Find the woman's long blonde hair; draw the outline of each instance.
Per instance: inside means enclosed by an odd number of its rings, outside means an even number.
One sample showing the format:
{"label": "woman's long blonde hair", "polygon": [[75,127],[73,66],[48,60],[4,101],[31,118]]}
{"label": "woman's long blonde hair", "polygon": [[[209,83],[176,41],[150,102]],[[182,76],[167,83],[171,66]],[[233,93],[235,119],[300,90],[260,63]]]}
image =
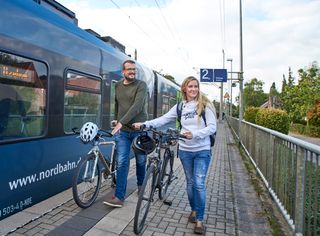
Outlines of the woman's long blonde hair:
{"label": "woman's long blonde hair", "polygon": [[198,94],[195,99],[197,102],[197,107],[198,121],[200,121],[200,117],[202,113],[205,109],[207,107],[211,109],[214,113],[216,117],[216,112],[214,107],[207,97],[200,93],[200,85],[199,80],[192,76],[189,76],[182,82],[181,89],[183,100],[187,100],[186,90],[188,85],[191,81],[196,81],[198,86],[199,90]]}

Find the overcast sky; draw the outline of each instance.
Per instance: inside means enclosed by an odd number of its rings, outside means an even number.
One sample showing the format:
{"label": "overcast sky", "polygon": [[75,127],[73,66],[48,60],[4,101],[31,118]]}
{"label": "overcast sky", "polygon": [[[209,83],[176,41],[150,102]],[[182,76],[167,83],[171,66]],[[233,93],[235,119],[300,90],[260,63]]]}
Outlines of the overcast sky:
{"label": "overcast sky", "polygon": [[[91,28],[102,36],[111,36],[126,46],[126,53],[134,55],[134,49],[138,50],[138,61],[145,65],[162,73],[172,75],[180,84],[185,77],[192,75],[199,78],[199,68],[206,68],[218,69],[224,67],[230,71],[231,63],[226,61],[223,63],[223,49],[225,53],[225,59],[232,59],[233,71],[239,71],[240,65],[239,12],[239,0],[233,0],[94,0],[56,0],[77,14],[79,28]],[[243,23],[243,67],[245,83],[254,77],[265,82],[264,89],[268,93],[271,85],[275,81],[277,89],[281,90],[283,74],[288,75],[288,67],[292,68],[293,76],[298,77],[297,70],[301,68],[308,68],[313,61],[320,62],[320,0],[248,0],[242,1]],[[219,84],[201,85],[201,90],[213,99],[220,99]],[[224,83],[224,93],[230,91],[229,83]],[[239,91],[238,86],[233,89],[233,97],[237,96]]]}

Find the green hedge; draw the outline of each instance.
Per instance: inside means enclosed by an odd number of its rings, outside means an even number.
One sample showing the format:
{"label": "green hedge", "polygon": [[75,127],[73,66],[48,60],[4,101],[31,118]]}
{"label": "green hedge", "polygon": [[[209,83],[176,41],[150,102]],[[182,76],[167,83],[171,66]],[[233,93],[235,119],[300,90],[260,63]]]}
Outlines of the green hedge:
{"label": "green hedge", "polygon": [[256,119],[256,124],[271,129],[278,131],[285,134],[288,134],[289,130],[289,119],[288,115],[285,111],[278,109],[271,108],[267,108],[265,109],[261,109],[257,112]]}
{"label": "green hedge", "polygon": [[255,124],[256,124],[256,118],[257,112],[262,108],[256,107],[248,107],[245,111],[244,115],[244,119],[248,122]]}
{"label": "green hedge", "polygon": [[290,132],[296,133],[312,137],[320,137],[320,127],[312,126],[311,125],[307,126],[306,125],[298,124],[295,123],[290,126]]}

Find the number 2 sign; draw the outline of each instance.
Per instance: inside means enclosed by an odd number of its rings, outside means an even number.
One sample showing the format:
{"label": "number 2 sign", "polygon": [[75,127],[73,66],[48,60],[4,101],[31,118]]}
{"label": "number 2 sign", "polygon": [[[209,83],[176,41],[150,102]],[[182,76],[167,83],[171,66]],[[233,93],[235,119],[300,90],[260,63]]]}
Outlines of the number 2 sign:
{"label": "number 2 sign", "polygon": [[213,69],[200,69],[200,82],[213,82]]}

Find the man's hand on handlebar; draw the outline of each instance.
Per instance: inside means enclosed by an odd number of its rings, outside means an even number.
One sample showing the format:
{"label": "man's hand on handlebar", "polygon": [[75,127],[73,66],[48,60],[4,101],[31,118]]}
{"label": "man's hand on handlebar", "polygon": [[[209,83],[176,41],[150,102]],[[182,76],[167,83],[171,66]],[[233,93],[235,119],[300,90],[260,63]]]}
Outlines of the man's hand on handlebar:
{"label": "man's hand on handlebar", "polygon": [[112,120],[110,125],[111,125],[112,130],[114,127],[115,129],[116,124],[117,126],[118,121],[116,120]]}
{"label": "man's hand on handlebar", "polygon": [[113,134],[111,135],[117,134],[115,133],[119,132],[122,127],[122,125],[119,121],[113,129],[111,133]]}

